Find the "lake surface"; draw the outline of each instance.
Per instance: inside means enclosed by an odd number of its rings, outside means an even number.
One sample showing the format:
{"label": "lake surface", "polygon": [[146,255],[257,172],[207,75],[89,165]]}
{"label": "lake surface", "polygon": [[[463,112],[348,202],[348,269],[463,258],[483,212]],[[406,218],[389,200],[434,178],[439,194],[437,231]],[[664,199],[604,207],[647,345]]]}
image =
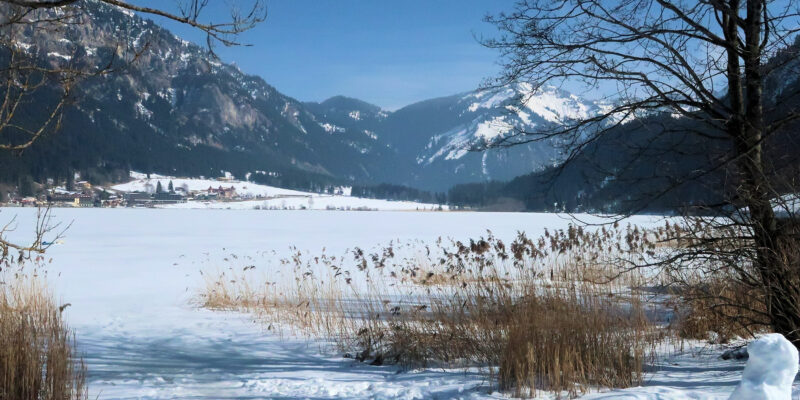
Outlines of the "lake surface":
{"label": "lake surface", "polygon": [[[64,315],[77,334],[80,350],[89,364],[91,398],[299,398],[474,398],[495,397],[480,376],[457,371],[422,371],[399,374],[393,367],[364,367],[320,350],[319,344],[296,338],[275,336],[243,314],[200,311],[191,305],[197,288],[202,286],[201,270],[226,269],[234,257],[249,257],[257,267],[274,264],[290,253],[291,246],[314,253],[340,254],[357,246],[369,250],[396,240],[432,243],[439,237],[467,240],[486,235],[488,229],[502,240],[511,240],[522,230],[535,237],[545,228],[564,228],[572,221],[567,215],[523,213],[271,211],[242,210],[74,209],[53,209],[54,220],[70,226],[61,244],[52,247],[46,255],[54,261],[46,267],[49,282],[63,303],[72,303]],[[36,209],[0,208],[0,223],[16,215],[18,228],[10,238],[21,240],[29,236],[36,218]],[[637,216],[636,223],[651,223],[655,218]],[[581,216],[581,220],[602,221],[596,218]]]}

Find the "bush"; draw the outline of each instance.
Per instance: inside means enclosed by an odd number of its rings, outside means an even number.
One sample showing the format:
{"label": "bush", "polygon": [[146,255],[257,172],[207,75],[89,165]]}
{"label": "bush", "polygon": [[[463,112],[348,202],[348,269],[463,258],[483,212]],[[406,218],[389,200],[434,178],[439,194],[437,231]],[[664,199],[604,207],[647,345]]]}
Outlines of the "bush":
{"label": "bush", "polygon": [[720,344],[725,344],[736,338],[751,338],[756,333],[763,332],[769,324],[765,320],[763,291],[743,285],[733,278],[715,277],[702,284],[698,283],[673,290],[675,296],[680,299],[680,305],[676,307],[676,317],[672,324],[680,338],[706,340]]}

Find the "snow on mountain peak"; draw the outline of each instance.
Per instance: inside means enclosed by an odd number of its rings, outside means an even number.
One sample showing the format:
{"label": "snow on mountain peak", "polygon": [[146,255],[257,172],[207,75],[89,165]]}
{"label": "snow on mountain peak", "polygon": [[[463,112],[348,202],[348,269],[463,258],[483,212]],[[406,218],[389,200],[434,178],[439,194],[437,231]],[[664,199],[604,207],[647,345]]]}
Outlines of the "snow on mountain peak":
{"label": "snow on mountain peak", "polygon": [[523,108],[541,117],[547,121],[555,123],[563,123],[569,120],[582,119],[589,117],[598,110],[597,104],[584,102],[580,97],[553,86],[545,86],[535,89],[528,83],[520,83],[500,88],[485,90],[469,94],[463,98],[476,100],[469,105],[468,110],[473,113],[483,109],[490,110],[505,106],[509,108],[511,102],[517,103],[523,107],[515,107],[512,111],[527,113]]}
{"label": "snow on mountain peak", "polygon": [[[479,91],[466,96],[468,98],[474,98],[481,101],[472,103],[467,109],[471,112],[475,112],[482,108],[487,109],[492,109],[497,107],[512,98],[518,95],[517,91],[511,87],[504,87],[499,90],[493,91]],[[487,96],[489,98],[482,99]]]}
{"label": "snow on mountain peak", "polygon": [[506,116],[496,116],[489,120],[480,122],[475,128],[473,136],[488,141],[490,141],[498,137],[501,137],[513,130],[514,126],[506,121]]}
{"label": "snow on mountain peak", "polygon": [[417,158],[421,163],[423,159],[428,165],[441,158],[445,160],[458,159],[468,154],[469,149],[478,144],[490,143],[503,138],[517,130],[530,130],[537,126],[568,123],[569,121],[589,118],[601,111],[602,107],[594,102],[586,101],[575,95],[553,86],[546,86],[534,89],[528,82],[474,92],[462,96],[460,102],[466,110],[461,113],[468,119],[460,125],[431,139],[426,148],[427,156]]}
{"label": "snow on mountain peak", "polygon": [[570,94],[551,86],[546,87],[533,91],[530,84],[522,83],[520,87],[522,91],[522,100],[524,107],[548,121],[555,123],[563,123],[569,120],[577,120],[589,118],[598,109],[593,103],[591,107],[585,103],[577,96]]}

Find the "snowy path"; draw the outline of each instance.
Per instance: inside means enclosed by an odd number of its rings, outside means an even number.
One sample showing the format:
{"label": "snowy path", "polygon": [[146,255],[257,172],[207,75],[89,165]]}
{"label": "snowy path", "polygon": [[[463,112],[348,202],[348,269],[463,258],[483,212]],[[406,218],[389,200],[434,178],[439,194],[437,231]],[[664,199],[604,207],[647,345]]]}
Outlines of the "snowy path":
{"label": "snowy path", "polygon": [[[72,303],[65,313],[69,323],[76,329],[80,347],[89,365],[90,397],[104,399],[296,399],[390,399],[496,398],[481,375],[455,371],[430,370],[399,373],[394,367],[375,367],[356,364],[301,338],[277,336],[241,314],[213,312],[191,308],[192,291],[201,285],[200,269],[228,267],[224,259],[233,255],[260,255],[256,265],[287,254],[291,245],[318,253],[324,246],[330,255],[358,246],[369,248],[397,238],[433,241],[440,236],[453,236],[462,239],[484,235],[487,228],[503,240],[513,238],[520,229],[536,236],[543,227],[565,226],[568,222],[559,216],[538,214],[368,212],[278,212],[230,210],[57,209],[54,216],[63,221],[74,221],[63,244],[51,248],[48,275],[63,302]],[[708,355],[696,359],[688,356],[672,360],[648,376],[647,387],[589,395],[588,399],[725,399],[737,383],[743,363],[722,362]],[[0,221],[18,214],[19,230],[13,235],[24,238],[36,213],[31,209],[1,209]],[[266,250],[278,250],[277,256]]]}
{"label": "snowy path", "polygon": [[417,373],[400,373],[393,367],[374,367],[334,357],[327,357],[318,344],[295,338],[278,336],[264,332],[241,315],[230,313],[213,313],[206,311],[181,310],[176,308],[172,317],[181,320],[175,328],[153,327],[153,332],[133,332],[121,327],[116,327],[116,333],[82,333],[81,346],[91,367],[92,392],[103,398],[264,399],[313,399],[348,398],[379,399],[484,398],[485,390],[469,390],[481,385],[481,377],[460,372],[429,371]]}
{"label": "snowy path", "polygon": [[720,350],[707,348],[671,357],[656,364],[647,375],[644,387],[640,387],[614,391],[606,393],[597,393],[581,397],[585,400],[609,400],[613,399],[628,400],[683,400],[687,399],[718,400],[726,400],[739,382],[744,365],[744,361],[724,361],[718,358]]}

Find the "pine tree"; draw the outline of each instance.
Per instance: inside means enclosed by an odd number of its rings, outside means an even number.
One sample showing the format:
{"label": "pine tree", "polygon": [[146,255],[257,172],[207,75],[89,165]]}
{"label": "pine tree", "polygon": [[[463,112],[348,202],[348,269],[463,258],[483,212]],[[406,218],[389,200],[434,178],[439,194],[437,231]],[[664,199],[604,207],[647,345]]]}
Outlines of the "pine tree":
{"label": "pine tree", "polygon": [[74,173],[70,168],[67,172],[67,175],[65,187],[67,191],[74,191],[75,188],[74,183]]}
{"label": "pine tree", "polygon": [[156,193],[161,193],[163,192],[163,188],[161,182],[159,181],[157,182]]}
{"label": "pine tree", "polygon": [[169,193],[174,193],[174,188],[172,180],[170,180],[168,185],[168,189]]}
{"label": "pine tree", "polygon": [[18,188],[19,195],[23,197],[34,196],[33,180],[30,176],[26,176],[20,180]]}

